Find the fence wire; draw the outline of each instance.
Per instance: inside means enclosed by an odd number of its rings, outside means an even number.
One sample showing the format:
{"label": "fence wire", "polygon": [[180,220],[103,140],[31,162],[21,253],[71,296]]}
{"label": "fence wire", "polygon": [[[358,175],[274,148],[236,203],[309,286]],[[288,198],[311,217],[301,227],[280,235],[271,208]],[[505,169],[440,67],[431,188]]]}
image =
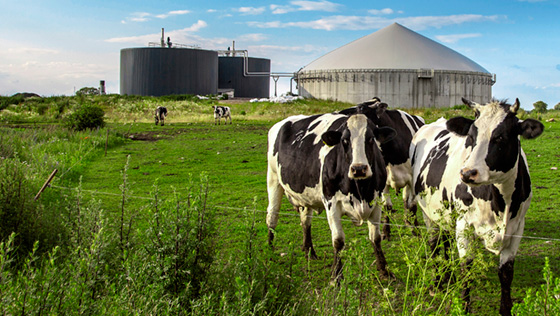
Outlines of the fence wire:
{"label": "fence wire", "polygon": [[[217,205],[208,205],[206,206],[221,209],[239,211],[253,211],[259,213],[267,213],[267,211],[259,210],[252,207],[243,207],[245,208],[223,206]],[[542,237],[537,236],[517,235],[508,235],[504,235],[504,236],[547,241],[551,241],[560,242],[560,238]],[[427,229],[427,226],[419,226],[402,224],[377,222],[373,224],[382,225],[388,225],[394,227],[406,228]],[[82,189],[79,191],[94,194],[98,194],[112,196],[122,196],[122,194],[105,192],[94,190],[86,190]],[[131,198],[147,200],[154,200],[156,198],[139,196],[127,195],[126,198]],[[279,212],[279,216],[285,216],[300,217],[300,215],[293,212],[289,213],[285,212]],[[52,184],[48,186],[59,189],[72,190],[77,190],[77,188],[71,188],[54,185]],[[326,216],[312,215],[307,216],[316,219],[328,221],[327,220]],[[348,222],[352,222],[352,220],[342,218],[341,221]]]}

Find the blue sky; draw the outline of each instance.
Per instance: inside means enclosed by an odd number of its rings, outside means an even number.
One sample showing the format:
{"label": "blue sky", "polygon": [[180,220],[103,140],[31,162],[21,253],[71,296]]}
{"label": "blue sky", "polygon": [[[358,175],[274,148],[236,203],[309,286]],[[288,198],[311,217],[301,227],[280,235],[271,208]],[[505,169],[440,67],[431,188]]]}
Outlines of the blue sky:
{"label": "blue sky", "polygon": [[[470,58],[498,77],[492,94],[497,98],[520,99],[523,108],[531,110],[535,101],[543,100],[551,108],[560,101],[560,4],[559,0],[461,1],[277,1],[161,1],[49,1],[27,0],[12,1],[0,0],[0,95],[10,95],[19,92],[33,92],[43,95],[72,95],[76,89],[87,86],[97,87],[100,80],[106,80],[107,93],[119,93],[120,49],[147,46],[149,42],[159,42],[162,27],[174,43],[199,46],[204,49],[228,49],[234,40],[236,49],[248,50],[250,56],[271,59],[272,72],[294,72],[330,51],[391,24],[397,22]],[[279,79],[278,93],[289,91],[289,79]]]}

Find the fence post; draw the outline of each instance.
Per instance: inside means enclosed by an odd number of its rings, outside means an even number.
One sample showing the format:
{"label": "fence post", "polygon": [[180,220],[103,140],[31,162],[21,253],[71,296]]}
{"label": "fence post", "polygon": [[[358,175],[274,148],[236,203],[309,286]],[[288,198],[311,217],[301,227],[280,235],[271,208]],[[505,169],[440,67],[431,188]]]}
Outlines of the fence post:
{"label": "fence post", "polygon": [[41,194],[46,188],[50,182],[51,182],[58,170],[56,169],[53,170],[53,171],[42,187],[37,194],[34,199],[35,201],[39,198]]}

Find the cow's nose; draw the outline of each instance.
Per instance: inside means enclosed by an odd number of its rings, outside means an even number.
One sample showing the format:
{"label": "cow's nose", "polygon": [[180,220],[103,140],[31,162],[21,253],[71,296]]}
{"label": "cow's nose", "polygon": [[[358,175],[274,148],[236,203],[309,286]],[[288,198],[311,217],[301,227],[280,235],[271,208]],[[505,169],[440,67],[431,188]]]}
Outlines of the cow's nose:
{"label": "cow's nose", "polygon": [[361,165],[355,165],[351,166],[351,172],[354,178],[363,178],[367,176],[367,173],[368,167],[369,166],[360,164]]}
{"label": "cow's nose", "polygon": [[460,171],[462,181],[466,183],[474,183],[476,180],[478,176],[478,170],[476,169],[471,169],[465,168]]}

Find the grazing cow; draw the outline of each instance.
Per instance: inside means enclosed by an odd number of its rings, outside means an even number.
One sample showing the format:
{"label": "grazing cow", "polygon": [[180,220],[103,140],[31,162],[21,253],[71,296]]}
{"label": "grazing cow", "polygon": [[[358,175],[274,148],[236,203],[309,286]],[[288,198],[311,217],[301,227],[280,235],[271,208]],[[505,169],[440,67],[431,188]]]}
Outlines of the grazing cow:
{"label": "grazing cow", "polygon": [[167,108],[162,106],[158,106],[156,109],[155,114],[155,126],[156,124],[156,127],[161,120],[161,126],[164,126],[165,117],[166,117],[168,113]]}
{"label": "grazing cow", "polygon": [[[320,212],[325,208],[332,236],[332,242],[335,254],[332,273],[333,279],[338,281],[342,273],[342,264],[339,255],[345,244],[345,235],[342,230],[341,215],[348,215],[356,226],[367,222],[369,230],[369,238],[373,245],[378,269],[383,277],[389,276],[385,258],[381,248],[381,237],[379,229],[381,210],[377,202],[386,183],[386,168],[377,142],[383,143],[396,135],[392,128],[377,128],[365,115],[359,114],[351,116],[336,114],[325,114],[312,116],[293,116],[273,125],[268,134],[268,161],[267,184],[269,202],[266,219],[269,230],[269,244],[273,241],[283,194],[285,193],[288,199],[301,213],[305,247],[305,240],[311,240],[309,222],[311,209]],[[313,250],[303,248],[306,252]]]}
{"label": "grazing cow", "polygon": [[[416,217],[417,206],[412,197],[412,169],[409,156],[409,149],[412,138],[419,128],[425,124],[424,119],[418,116],[411,115],[403,111],[397,110],[387,110],[388,105],[381,102],[379,98],[375,97],[372,100],[362,103],[355,107],[340,111],[339,113],[348,115],[360,111],[364,114],[379,127],[391,127],[397,132],[397,136],[388,142],[381,144],[380,148],[387,166],[387,184],[383,193],[383,203],[386,214],[394,212],[389,190],[392,188],[398,193],[403,188],[403,197],[405,209],[407,209],[410,217],[414,222],[410,223],[407,217],[404,221],[413,227],[413,233],[418,225]],[[383,238],[389,240],[390,238],[390,224],[389,215],[385,216],[383,231]]]}
{"label": "grazing cow", "polygon": [[230,122],[231,125],[232,123],[231,115],[231,111],[230,107],[226,106],[212,106],[214,111],[215,124],[220,124],[221,117],[222,118],[224,118],[224,124],[227,124],[227,118],[229,118]]}
{"label": "grazing cow", "polygon": [[[414,136],[410,150],[413,168],[413,186],[418,202],[423,210],[425,220],[429,227],[435,223],[442,227],[454,227],[460,257],[466,257],[470,240],[473,236],[468,230],[472,228],[475,236],[479,237],[489,251],[500,255],[499,270],[499,277],[501,285],[501,299],[500,314],[511,315],[512,302],[510,293],[514,270],[514,261],[523,233],[525,217],[532,196],[530,176],[525,155],[520,145],[519,136],[529,139],[537,137],[543,132],[544,126],[538,121],[531,119],[521,121],[515,116],[520,104],[518,99],[513,105],[496,101],[483,105],[463,99],[464,103],[474,109],[476,116],[475,120],[462,117],[453,118],[447,121],[443,118],[431,124],[423,126]],[[466,310],[470,311],[470,287],[466,286],[463,293]],[[468,256],[465,270],[473,262]]]}

